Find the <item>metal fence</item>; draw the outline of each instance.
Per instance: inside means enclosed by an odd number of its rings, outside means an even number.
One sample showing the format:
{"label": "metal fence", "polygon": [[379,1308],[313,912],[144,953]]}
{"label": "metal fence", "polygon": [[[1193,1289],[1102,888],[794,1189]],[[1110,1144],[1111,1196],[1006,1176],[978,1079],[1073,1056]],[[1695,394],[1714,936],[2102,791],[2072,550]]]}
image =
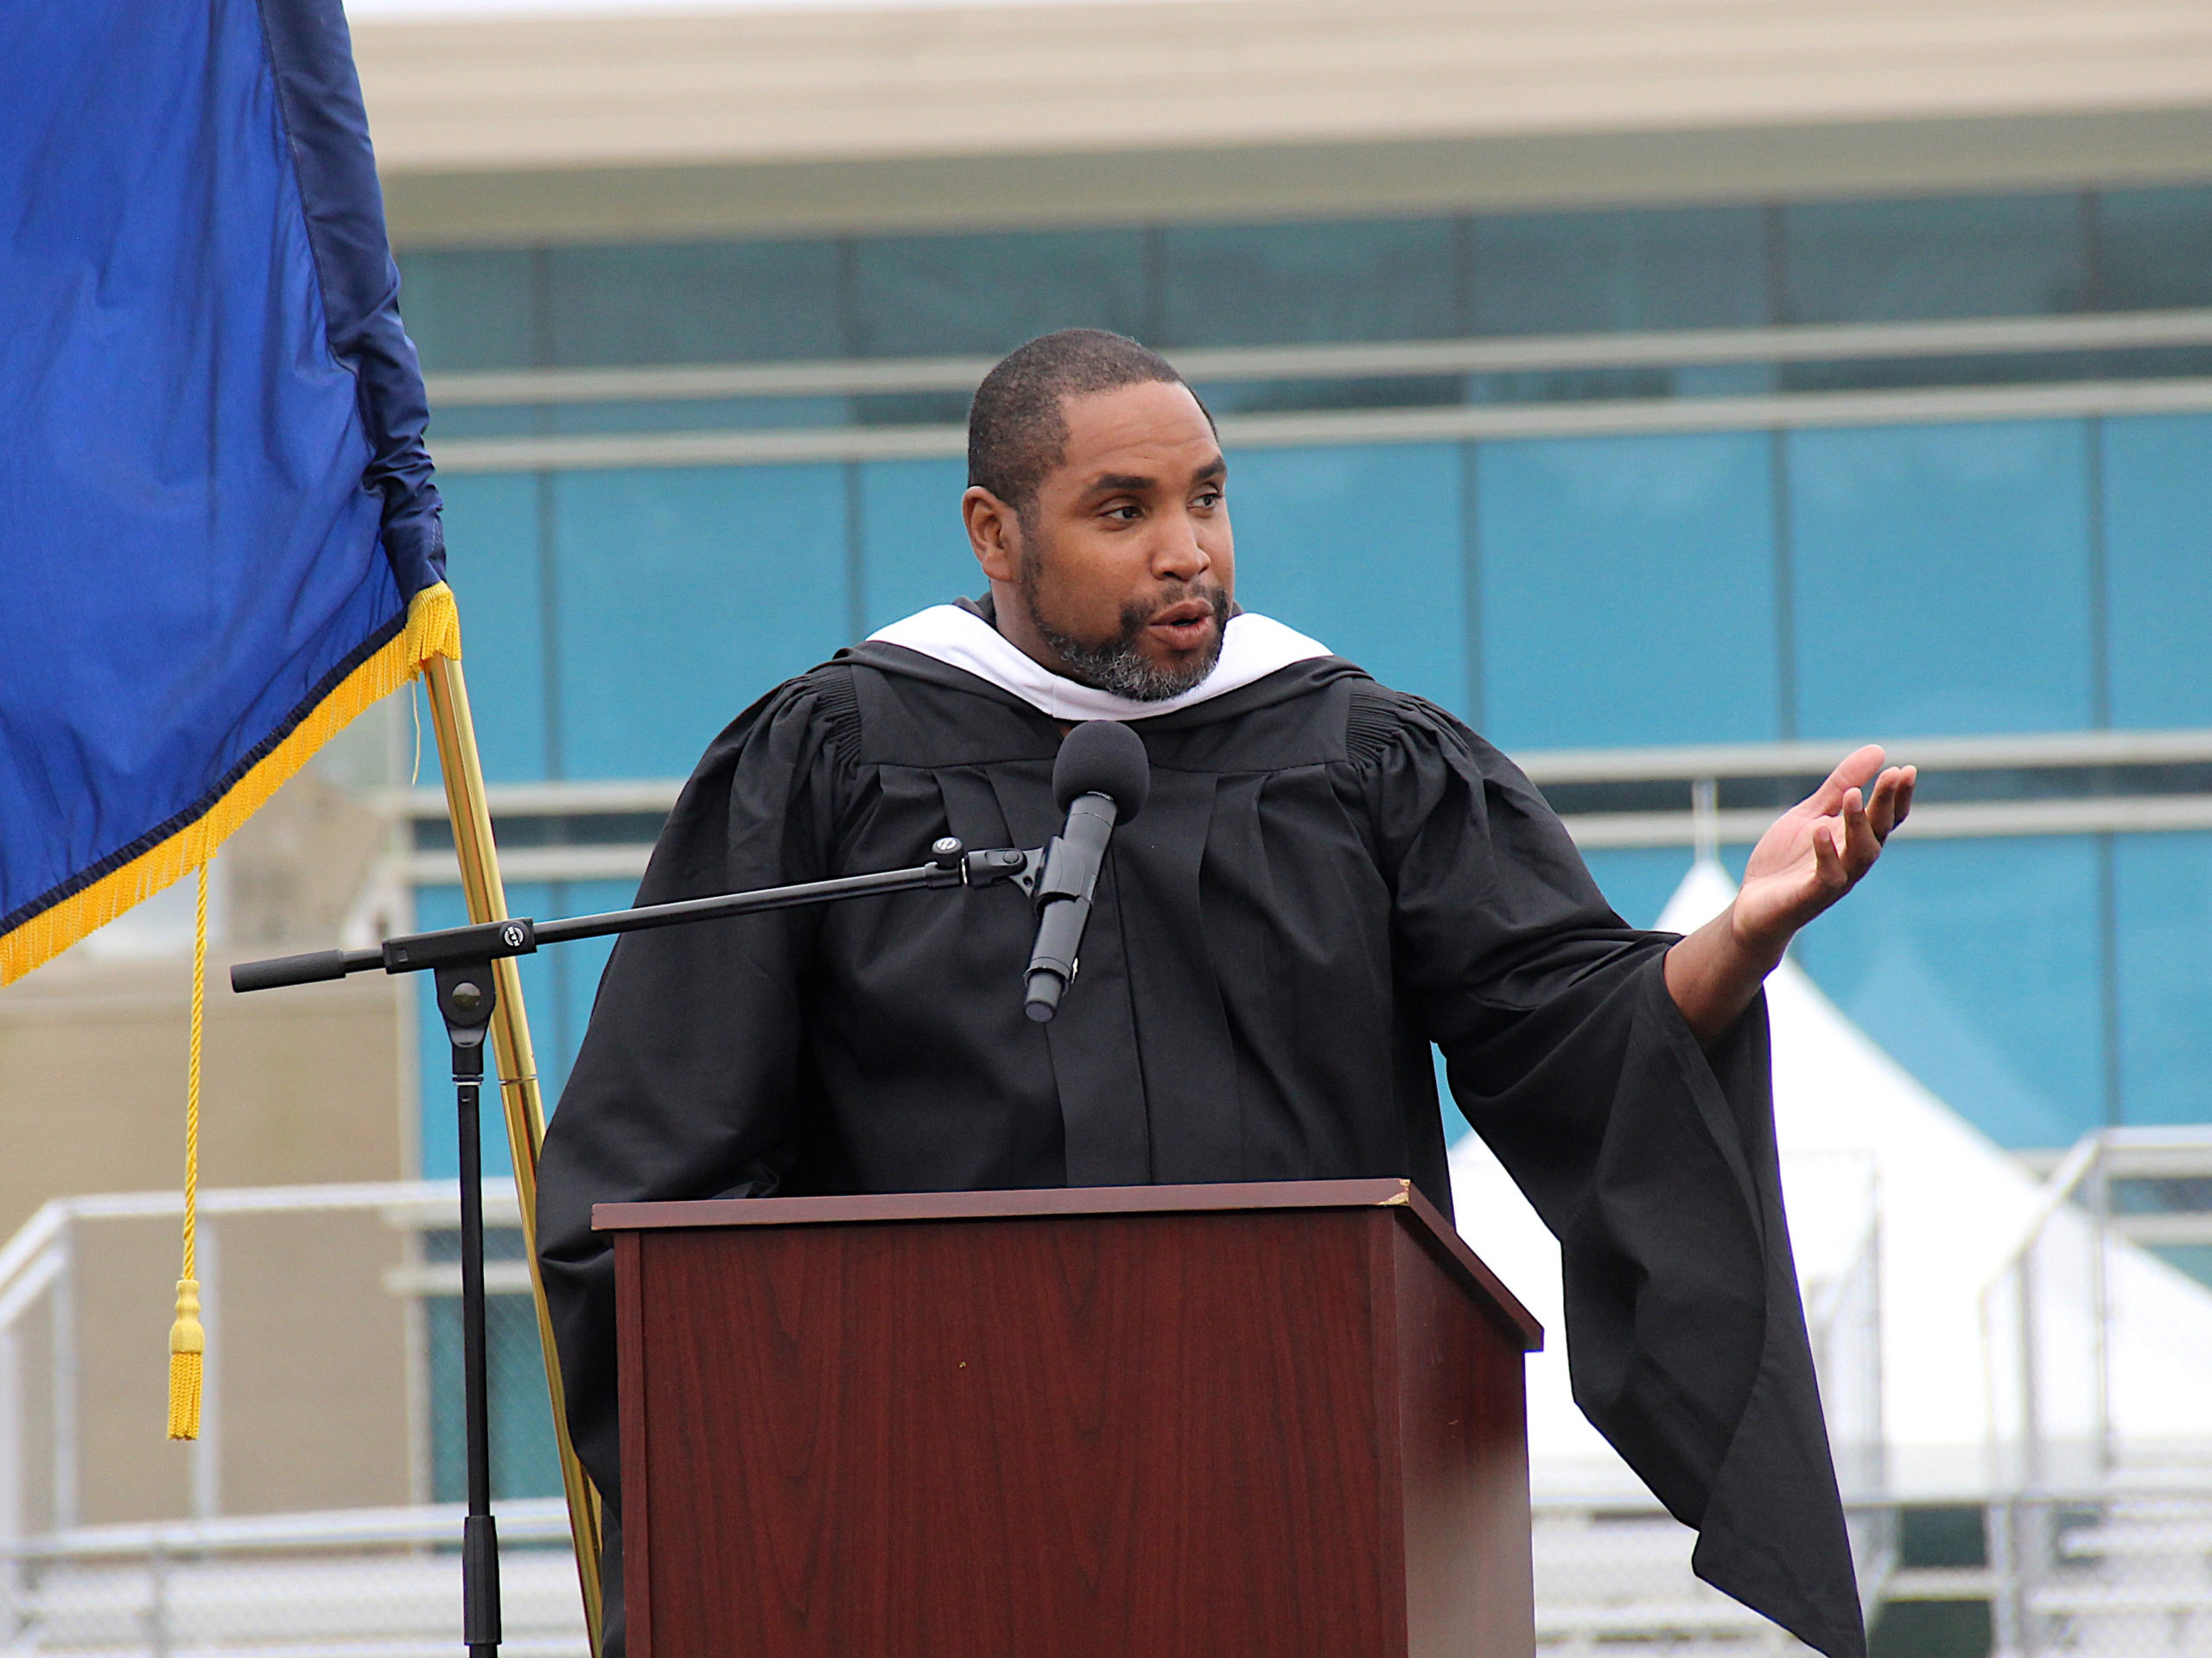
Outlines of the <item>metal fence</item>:
{"label": "metal fence", "polygon": [[[78,1197],[47,1204],[0,1252],[0,1654],[346,1655],[352,1658],[453,1652],[460,1640],[461,1448],[456,1186],[447,1181],[202,1192],[199,1266],[208,1344],[200,1439],[178,1445],[163,1439],[167,1326],[181,1205],[175,1192]],[[554,1456],[512,1187],[487,1182],[493,1380],[503,1405],[494,1425],[508,1651],[584,1655],[582,1606]]]}

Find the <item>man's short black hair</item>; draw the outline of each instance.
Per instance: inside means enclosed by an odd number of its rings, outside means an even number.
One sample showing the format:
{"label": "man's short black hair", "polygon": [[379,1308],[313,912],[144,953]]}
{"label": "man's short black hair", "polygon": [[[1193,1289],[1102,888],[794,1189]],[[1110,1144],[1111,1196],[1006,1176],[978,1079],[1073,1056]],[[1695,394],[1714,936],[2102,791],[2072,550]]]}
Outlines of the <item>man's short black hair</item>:
{"label": "man's short black hair", "polygon": [[1062,400],[1141,384],[1185,384],[1179,373],[1163,358],[1133,339],[1103,330],[1076,327],[1046,334],[1020,346],[1001,360],[981,383],[971,404],[968,430],[969,486],[981,486],[1023,513],[1033,505],[1041,482],[1062,460],[1069,435]]}

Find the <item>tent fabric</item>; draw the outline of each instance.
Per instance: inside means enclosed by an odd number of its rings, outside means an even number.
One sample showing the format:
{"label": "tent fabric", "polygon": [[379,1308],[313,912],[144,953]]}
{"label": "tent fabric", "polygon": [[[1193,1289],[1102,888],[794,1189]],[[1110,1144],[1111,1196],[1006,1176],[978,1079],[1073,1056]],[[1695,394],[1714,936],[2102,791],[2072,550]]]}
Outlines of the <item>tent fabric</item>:
{"label": "tent fabric", "polygon": [[416,354],[401,329],[366,125],[339,0],[219,0],[185,8],[145,0],[0,8],[0,983],[12,980],[194,867],[346,719],[458,643],[423,430],[428,415]]}

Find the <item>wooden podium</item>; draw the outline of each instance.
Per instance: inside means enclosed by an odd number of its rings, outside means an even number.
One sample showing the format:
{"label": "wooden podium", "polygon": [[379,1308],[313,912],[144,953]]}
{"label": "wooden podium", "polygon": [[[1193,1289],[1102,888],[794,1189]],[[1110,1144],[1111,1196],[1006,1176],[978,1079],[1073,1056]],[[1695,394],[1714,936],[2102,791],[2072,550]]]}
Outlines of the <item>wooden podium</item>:
{"label": "wooden podium", "polygon": [[629,1658],[1525,1658],[1534,1639],[1522,1355],[1541,1343],[1537,1324],[1407,1182],[1353,1181],[601,1205],[594,1218],[616,1246]]}

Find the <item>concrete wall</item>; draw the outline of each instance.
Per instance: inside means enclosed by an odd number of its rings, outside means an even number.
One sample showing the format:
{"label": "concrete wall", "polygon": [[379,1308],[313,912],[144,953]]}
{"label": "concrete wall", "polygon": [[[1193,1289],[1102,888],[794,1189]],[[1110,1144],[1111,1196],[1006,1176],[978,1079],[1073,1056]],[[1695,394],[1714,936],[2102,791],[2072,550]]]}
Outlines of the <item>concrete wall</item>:
{"label": "concrete wall", "polygon": [[474,17],[448,22],[363,20],[354,36],[397,238],[413,244],[1363,212],[2128,181],[2196,175],[2212,136],[2212,10],[2178,0],[1136,0],[1089,3]]}

